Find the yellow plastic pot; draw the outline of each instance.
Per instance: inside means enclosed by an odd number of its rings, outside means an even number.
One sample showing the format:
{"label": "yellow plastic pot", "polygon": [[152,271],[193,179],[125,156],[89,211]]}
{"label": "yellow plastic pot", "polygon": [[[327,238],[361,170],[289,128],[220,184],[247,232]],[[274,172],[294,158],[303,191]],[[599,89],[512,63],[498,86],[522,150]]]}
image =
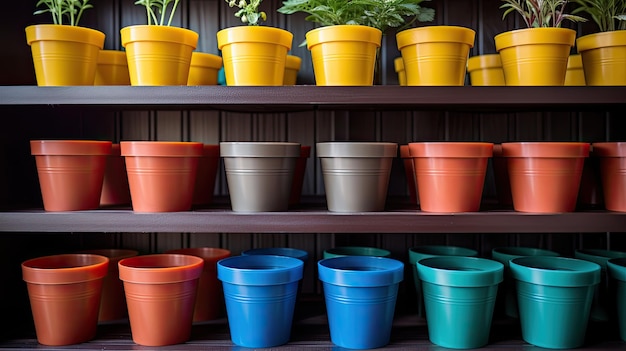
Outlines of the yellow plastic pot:
{"label": "yellow plastic pot", "polygon": [[175,27],[152,25],[135,25],[122,28],[120,32],[122,44],[126,49],[131,85],[136,86],[152,86],[187,85],[192,52],[196,47],[198,39],[198,34],[188,29]]}
{"label": "yellow plastic pot", "polygon": [[547,28],[529,28],[505,32],[495,36],[496,49],[500,54],[505,78],[506,86],[564,86],[568,58],[575,41],[576,31],[564,28],[545,27]]}
{"label": "yellow plastic pot", "polygon": [[407,84],[406,79],[406,72],[404,67],[404,63],[402,57],[398,57],[394,59],[394,67],[395,71],[398,75],[398,77],[399,85],[404,86],[408,85]]}
{"label": "yellow plastic pot", "polygon": [[470,57],[468,60],[467,69],[470,76],[470,82],[472,86],[501,86],[505,85],[504,75],[501,62],[500,55],[498,54],[487,54]]}
{"label": "yellow plastic pot", "polygon": [[401,52],[407,77],[407,85],[450,86],[460,86],[464,85],[468,55],[475,39],[475,31],[471,29],[457,26],[428,26],[404,30],[396,34],[398,48]]}
{"label": "yellow plastic pot", "polygon": [[273,27],[257,26],[238,26],[224,29],[217,32],[217,39],[218,47],[222,52],[226,85],[251,86],[278,86],[283,85],[287,52],[291,49],[293,34],[283,29]]}
{"label": "yellow plastic pot", "polygon": [[381,44],[382,32],[376,28],[359,25],[334,25],[313,29],[306,33],[307,46],[311,53],[316,85],[327,86],[369,86],[373,85],[377,51]]}
{"label": "yellow plastic pot", "polygon": [[569,56],[567,64],[567,68],[566,73],[564,85],[567,86],[585,86],[586,84],[584,72],[582,62],[582,58],[580,54],[574,54]]}
{"label": "yellow plastic pot", "polygon": [[301,58],[297,56],[291,55],[287,55],[285,67],[285,71],[284,76],[283,85],[296,85],[297,81],[297,76],[301,66]]}
{"label": "yellow plastic pot", "polygon": [[191,86],[210,85],[217,85],[218,81],[218,71],[222,68],[223,62],[220,56],[208,53],[194,52],[192,54],[187,85]]}
{"label": "yellow plastic pot", "polygon": [[38,86],[94,85],[95,76],[99,52],[104,46],[105,34],[94,29],[65,25],[59,25],[47,24],[45,25],[33,25],[25,28],[27,41],[31,48],[37,82]]}
{"label": "yellow plastic pot", "polygon": [[576,41],[578,52],[581,54],[586,82],[587,85],[626,85],[626,30],[615,31],[591,34],[580,37]]}
{"label": "yellow plastic pot", "polygon": [[94,83],[94,85],[130,85],[130,79],[126,54],[124,51],[112,50],[101,50],[98,57],[96,73]]}

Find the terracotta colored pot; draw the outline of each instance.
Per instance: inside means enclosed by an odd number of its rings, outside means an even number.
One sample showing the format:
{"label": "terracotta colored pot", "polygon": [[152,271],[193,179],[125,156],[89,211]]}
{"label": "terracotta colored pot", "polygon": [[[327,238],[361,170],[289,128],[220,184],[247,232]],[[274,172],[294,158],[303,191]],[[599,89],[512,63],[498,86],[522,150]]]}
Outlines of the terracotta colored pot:
{"label": "terracotta colored pot", "polygon": [[223,308],[223,292],[221,284],[217,277],[217,262],[222,259],[230,256],[231,252],[225,249],[206,247],[200,247],[196,248],[185,248],[167,251],[166,254],[179,254],[196,256],[204,259],[204,267],[198,283],[198,287],[195,305],[194,309],[193,322],[200,322],[212,320],[222,316]]}
{"label": "terracotta colored pot", "polygon": [[409,145],[400,145],[400,155],[403,161],[404,168],[411,204],[418,204],[417,186],[414,167],[413,159],[409,153]]}
{"label": "terracotta colored pot", "polygon": [[602,182],[602,187],[604,190],[604,200],[606,209],[613,211],[626,212],[626,142],[609,142],[605,143],[593,143],[594,154],[600,158],[600,170]]}
{"label": "terracotta colored pot", "polygon": [[199,158],[203,155],[203,144],[198,142],[133,141],[120,142],[122,156],[125,157],[133,210],[137,212],[162,212],[185,211],[191,208]]}
{"label": "terracotta colored pot", "polygon": [[95,76],[94,85],[130,85],[130,77],[128,67],[128,63],[125,51],[111,50],[100,50],[98,57],[96,72]]}
{"label": "terracotta colored pot", "polygon": [[470,212],[479,210],[481,201],[488,159],[492,156],[493,144],[489,143],[469,142],[421,142],[419,143],[409,143],[410,153],[413,158],[416,175],[421,210],[429,212]]}
{"label": "terracotta colored pot", "polygon": [[561,212],[570,212],[575,210],[584,161],[589,154],[589,144],[574,142],[515,142],[515,143],[502,143],[503,154],[507,159],[514,210],[525,212],[544,212],[548,213]]}
{"label": "terracotta colored pot", "polygon": [[98,322],[116,321],[128,318],[126,303],[122,281],[119,278],[118,262],[122,259],[138,255],[138,251],[125,249],[95,249],[78,252],[84,254],[88,254],[104,256],[109,259],[108,271],[106,276],[104,277],[103,282],[100,306]]}
{"label": "terracotta colored pot", "polygon": [[200,157],[198,162],[197,173],[194,189],[193,200],[193,205],[206,205],[212,203],[217,174],[220,158],[220,154],[219,145],[204,144],[203,149],[203,157]]}
{"label": "terracotta colored pot", "polygon": [[221,57],[220,56],[208,53],[196,52],[192,52],[190,64],[189,74],[187,82],[187,86],[214,85],[218,85],[218,72],[223,66]]}
{"label": "terracotta colored pot", "polygon": [[45,345],[57,346],[82,343],[93,339],[96,334],[103,279],[107,273],[109,259],[103,256],[84,254],[65,254],[35,258],[24,262],[21,266],[23,279],[27,284],[28,291],[38,342]]}
{"label": "terracotta colored pot", "polygon": [[110,156],[107,159],[100,200],[100,206],[119,205],[123,205],[130,204],[131,200],[129,187],[126,168],[124,159],[121,155],[119,144],[112,144]]}
{"label": "terracotta colored pot", "polygon": [[107,141],[72,140],[30,140],[31,154],[35,156],[44,208],[47,211],[67,211],[97,209],[99,206],[107,157],[111,151],[111,142]]}
{"label": "terracotta colored pot", "polygon": [[129,315],[132,338],[135,343],[146,346],[162,346],[183,343],[189,339],[192,325],[198,282],[203,270],[204,260],[199,257],[189,255],[167,254],[154,254],[127,258],[118,262],[120,278],[123,281]]}
{"label": "terracotta colored pot", "polygon": [[512,201],[510,182],[508,172],[507,163],[507,159],[503,157],[502,152],[502,146],[499,144],[493,146],[493,156],[492,160],[498,203],[505,206],[511,206],[513,202]]}
{"label": "terracotta colored pot", "polygon": [[307,161],[310,156],[311,146],[306,146],[302,145],[301,150],[300,157],[296,161],[293,178],[292,187],[290,194],[289,205],[294,206],[298,205],[300,201],[302,189],[306,168]]}

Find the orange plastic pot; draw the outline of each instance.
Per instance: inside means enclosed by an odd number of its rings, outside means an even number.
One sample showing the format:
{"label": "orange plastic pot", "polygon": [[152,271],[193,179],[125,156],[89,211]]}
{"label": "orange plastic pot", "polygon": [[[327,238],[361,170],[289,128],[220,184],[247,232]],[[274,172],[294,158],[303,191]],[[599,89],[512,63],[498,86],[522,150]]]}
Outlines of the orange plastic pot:
{"label": "orange plastic pot", "polygon": [[582,58],[580,54],[575,54],[569,56],[567,63],[567,67],[564,85],[567,86],[585,86],[586,84],[584,71],[583,69]]}
{"label": "orange plastic pot", "polygon": [[39,86],[93,85],[95,77],[99,52],[104,46],[105,34],[94,29],[65,25],[43,24],[45,25],[34,25],[26,27],[26,39],[31,48],[37,82]]}
{"label": "orange plastic pot", "polygon": [[125,249],[96,249],[92,250],[86,250],[78,253],[97,255],[108,257],[109,261],[107,274],[103,280],[101,297],[98,321],[101,322],[116,321],[126,319],[128,316],[123,286],[122,282],[119,278],[118,262],[122,259],[138,255],[138,251]]}
{"label": "orange plastic pot", "polygon": [[302,60],[300,57],[292,55],[287,55],[286,59],[284,76],[283,85],[296,85],[297,81],[297,76],[300,69]]}
{"label": "orange plastic pot", "polygon": [[510,31],[495,35],[495,41],[496,49],[499,53],[502,61],[506,85],[511,86],[563,86],[565,79],[568,58],[575,41],[576,31],[566,28],[546,27],[542,28],[529,28]]}
{"label": "orange plastic pot", "polygon": [[216,319],[222,316],[223,308],[223,292],[221,283],[217,278],[217,262],[222,259],[230,256],[231,252],[225,249],[206,247],[199,247],[197,248],[185,248],[167,251],[166,254],[177,254],[190,255],[202,258],[204,261],[203,271],[199,279],[193,317],[193,322],[202,322]]}
{"label": "orange plastic pot", "polygon": [[130,85],[130,79],[126,54],[124,51],[112,50],[100,50],[98,57],[96,73],[94,83],[94,85]]}
{"label": "orange plastic pot", "polygon": [[470,78],[470,82],[472,86],[505,86],[504,74],[501,61],[499,54],[486,54],[471,57],[468,59],[467,68]]}
{"label": "orange plastic pot", "polygon": [[381,45],[382,31],[372,27],[359,25],[331,25],[310,30],[306,34],[307,47],[311,53],[312,61],[316,84],[322,86],[373,86],[377,51]]}
{"label": "orange plastic pot", "polygon": [[599,157],[600,161],[600,171],[602,182],[602,187],[604,190],[604,200],[606,209],[613,211],[626,212],[626,142],[607,142],[605,143],[593,143],[593,149],[594,155]]}
{"label": "orange plastic pot", "polygon": [[197,174],[194,189],[192,205],[207,205],[212,202],[220,156],[219,144],[203,144],[203,155],[199,159],[197,169]]}
{"label": "orange plastic pot", "polygon": [[125,158],[130,191],[133,210],[137,212],[164,212],[185,211],[191,209],[199,159],[203,154],[203,144],[198,142],[135,141],[122,141],[120,145],[122,154]]}
{"label": "orange plastic pot", "polygon": [[300,202],[301,196],[307,161],[310,156],[311,146],[307,146],[301,145],[301,149],[300,156],[296,161],[293,178],[289,201],[289,206],[297,206]]}
{"label": "orange plastic pot", "polygon": [[394,59],[394,69],[398,76],[398,81],[399,85],[404,86],[408,85],[407,84],[406,72],[404,67],[404,63],[402,57],[398,57]]}
{"label": "orange plastic pot", "polygon": [[503,155],[507,160],[514,210],[524,212],[554,213],[559,212],[572,212],[576,206],[584,162],[585,158],[589,156],[589,144],[576,142],[515,142],[515,143],[502,143]]}
{"label": "orange plastic pot", "polygon": [[396,34],[397,46],[401,52],[407,77],[407,85],[456,86],[464,85],[467,61],[470,49],[474,46],[475,31],[468,28],[453,26],[426,26],[416,28],[406,29]]}
{"label": "orange plastic pot", "polygon": [[112,144],[111,149],[111,153],[107,158],[100,200],[100,206],[123,205],[131,203],[127,174],[124,159],[121,155],[119,144]]}
{"label": "orange plastic pot", "polygon": [[498,144],[493,146],[493,156],[492,160],[496,190],[499,205],[500,204],[506,206],[511,206],[513,203],[512,199],[510,182],[508,172],[507,163],[507,159],[503,157],[502,150],[502,145]]}
{"label": "orange plastic pot", "polygon": [[218,72],[223,66],[221,57],[220,56],[208,53],[196,52],[192,52],[192,57],[191,57],[189,74],[187,84],[189,86],[212,85],[218,85]]}
{"label": "orange plastic pot", "polygon": [[428,212],[470,212],[479,210],[481,201],[488,159],[492,156],[493,144],[477,142],[421,142],[417,143],[409,143],[410,156],[413,157],[421,210]]}
{"label": "orange plastic pot", "polygon": [[187,85],[192,53],[196,47],[198,39],[198,34],[188,29],[176,27],[152,25],[134,25],[120,29],[122,46],[126,49],[131,85],[150,86]]}
{"label": "orange plastic pot", "polygon": [[281,28],[262,26],[237,26],[220,30],[217,34],[217,44],[222,53],[226,85],[261,86],[283,86],[287,53],[292,48],[293,34]]}
{"label": "orange plastic pot", "polygon": [[410,155],[409,145],[400,145],[400,155],[403,161],[404,168],[411,204],[417,204],[418,202],[417,188],[415,172],[413,159]]}
{"label": "orange plastic pot", "polygon": [[591,34],[580,37],[576,41],[578,52],[581,54],[586,83],[587,85],[598,86],[621,86],[626,85],[626,30],[613,31]]}
{"label": "orange plastic pot", "polygon": [[135,343],[145,346],[161,346],[178,344],[187,341],[190,336],[197,290],[198,282],[203,270],[204,260],[199,257],[189,255],[167,254],[154,254],[127,258],[119,261],[119,277],[123,281],[129,316],[132,338]]}
{"label": "orange plastic pot", "polygon": [[107,273],[109,259],[103,256],[86,254],[66,254],[62,255],[46,256],[27,260],[21,264],[23,279],[26,283],[38,342],[44,345],[56,346],[76,344],[92,340],[96,334],[103,279]]}
{"label": "orange plastic pot", "polygon": [[99,207],[101,193],[107,157],[110,155],[112,142],[106,141],[71,140],[30,140],[31,153],[35,158],[44,208],[47,211],[70,211],[95,209]]}

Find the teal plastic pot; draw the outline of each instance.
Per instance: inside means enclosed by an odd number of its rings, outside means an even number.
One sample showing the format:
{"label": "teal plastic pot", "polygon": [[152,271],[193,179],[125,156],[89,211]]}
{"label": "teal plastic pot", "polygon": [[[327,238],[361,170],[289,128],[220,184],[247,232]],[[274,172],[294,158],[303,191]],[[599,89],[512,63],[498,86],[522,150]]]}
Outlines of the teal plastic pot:
{"label": "teal plastic pot", "polygon": [[298,287],[298,282],[302,279],[303,265],[302,260],[292,257],[271,255],[242,255],[223,259],[218,262],[218,277],[222,282],[229,326],[232,342],[239,346],[253,348],[281,346],[289,341]]}
{"label": "teal plastic pot", "polygon": [[609,279],[607,269],[607,263],[610,259],[626,257],[626,252],[598,249],[582,249],[575,251],[575,258],[586,260],[600,265],[601,271],[601,277],[600,284],[597,285],[595,289],[591,310],[591,320],[598,321],[608,321],[615,316],[612,311],[614,311],[614,302],[609,293]]}
{"label": "teal plastic pot", "polygon": [[418,276],[416,263],[421,259],[439,256],[464,256],[473,257],[478,256],[478,252],[475,250],[467,248],[455,246],[435,245],[423,245],[410,248],[408,249],[409,257],[409,261],[412,268],[412,276],[416,293],[418,316],[426,317],[422,292],[421,283]]}
{"label": "teal plastic pot", "polygon": [[600,281],[600,265],[584,260],[560,257],[537,256],[516,258],[510,261],[511,273],[516,282],[519,312],[523,340],[536,346],[555,349],[574,348],[581,346],[584,342],[595,287]]}
{"label": "teal plastic pot", "polygon": [[499,261],[504,265],[504,281],[498,295],[497,306],[498,306],[499,301],[502,301],[504,313],[508,316],[514,318],[518,318],[518,312],[517,295],[515,287],[515,281],[512,277],[510,272],[509,261],[515,258],[531,256],[550,256],[555,257],[560,255],[556,252],[543,249],[528,247],[499,247],[492,249],[492,259]]}
{"label": "teal plastic pot", "polygon": [[622,340],[626,341],[626,258],[612,258],[607,263],[607,268],[610,280],[611,278],[614,283],[615,289],[613,296],[617,313],[617,321],[619,329],[619,335]]}
{"label": "teal plastic pot", "polygon": [[322,282],[329,324],[331,341],[339,347],[354,349],[368,349],[381,347],[389,344],[399,284],[403,279],[404,263],[390,258],[367,256],[344,256],[325,259],[318,261],[318,268],[319,278]]}
{"label": "teal plastic pot", "polygon": [[324,259],[329,258],[347,256],[365,256],[386,257],[391,257],[391,252],[387,250],[378,248],[371,247],[351,246],[346,246],[344,247],[338,247],[325,250],[324,249],[323,256]]}
{"label": "teal plastic pot", "polygon": [[465,349],[482,347],[488,343],[493,314],[497,293],[498,285],[503,279],[503,263],[487,259],[473,257],[451,256],[441,256],[422,259],[417,262],[418,275],[421,280],[426,311],[428,318],[427,322],[430,342],[446,348]]}

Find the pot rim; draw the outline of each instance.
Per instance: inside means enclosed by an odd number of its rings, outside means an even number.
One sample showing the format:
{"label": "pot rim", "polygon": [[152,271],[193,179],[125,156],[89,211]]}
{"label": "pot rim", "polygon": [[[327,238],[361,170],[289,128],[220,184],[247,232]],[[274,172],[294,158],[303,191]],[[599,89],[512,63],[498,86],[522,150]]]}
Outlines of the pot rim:
{"label": "pot rim", "polygon": [[613,258],[607,261],[607,270],[609,274],[612,278],[617,280],[626,282],[626,258],[622,257],[620,258]]}
{"label": "pot rim", "polygon": [[416,263],[419,277],[423,281],[439,285],[458,287],[480,287],[496,285],[503,281],[503,275],[504,265],[500,262],[493,260],[483,258],[462,256],[436,256],[420,260]]}
{"label": "pot rim", "polygon": [[76,253],[85,254],[91,254],[103,256],[109,258],[109,269],[113,268],[117,269],[117,267],[113,267],[113,263],[125,258],[136,256],[140,253],[136,250],[130,249],[120,249],[115,248],[111,249],[94,249],[82,250]]}
{"label": "pot rim", "polygon": [[226,249],[213,247],[195,247],[193,248],[182,248],[169,250],[164,252],[166,254],[172,254],[189,255],[198,257],[202,258],[205,262],[204,269],[213,268],[215,271],[216,267],[209,267],[209,264],[213,266],[220,260],[231,256],[231,251]]}
{"label": "pot rim", "polygon": [[508,142],[506,143],[502,143],[502,155],[505,157],[528,157],[551,158],[576,158],[587,157],[589,156],[590,144],[582,142]]}
{"label": "pot rim", "polygon": [[469,248],[458,246],[436,245],[420,245],[420,246],[409,247],[409,257],[411,264],[418,262],[416,255],[425,256],[419,259],[421,260],[427,257],[446,256],[459,256],[474,257],[478,256],[478,251]]}
{"label": "pot rim", "polygon": [[576,35],[576,31],[568,28],[554,27],[542,27],[540,28],[526,28],[508,31],[499,34],[494,37],[496,47],[496,51],[500,52],[502,50],[512,47],[524,45],[551,44],[567,45],[573,47],[575,43]]}
{"label": "pot rim", "polygon": [[314,46],[327,42],[364,42],[376,45],[377,47],[381,47],[382,33],[379,29],[363,25],[331,25],[329,26],[323,26],[309,30],[305,35],[307,46],[309,50]]}
{"label": "pot rim", "polygon": [[341,256],[337,257],[328,258],[318,261],[318,272],[319,278],[322,282],[334,285],[350,287],[372,287],[387,286],[400,283],[403,279],[404,267],[404,263],[394,259],[385,257],[365,256]]}
{"label": "pot rim", "polygon": [[97,60],[98,65],[110,65],[127,66],[128,63],[125,51],[117,50],[100,50],[98,56],[98,62]]}
{"label": "pot rim", "polygon": [[203,143],[197,142],[185,142],[163,141],[121,141],[120,144],[121,156],[134,156],[139,157],[143,156],[158,157],[199,157],[203,156]]}
{"label": "pot rim", "polygon": [[221,56],[209,53],[193,51],[191,57],[190,66],[204,67],[209,68],[220,69],[223,64],[223,60]]}
{"label": "pot rim", "polygon": [[538,285],[569,287],[576,287],[594,285],[600,283],[600,274],[601,268],[598,264],[588,261],[580,259],[561,257],[537,256],[527,256],[512,259],[509,263],[513,278],[520,281]]}
{"label": "pot rim", "polygon": [[260,43],[275,44],[291,49],[293,40],[293,34],[285,29],[268,26],[235,26],[219,30],[216,35],[217,39],[218,49],[222,50],[224,46],[236,43]]}
{"label": "pot rim", "polygon": [[302,59],[298,56],[292,55],[287,55],[286,58],[285,64],[285,68],[288,69],[299,70],[301,66]]}
{"label": "pot rim", "polygon": [[196,48],[199,35],[194,31],[189,29],[178,27],[154,25],[132,25],[121,28],[120,33],[122,46],[124,47],[133,42],[150,42],[154,41],[176,43]]}
{"label": "pot rim", "polygon": [[502,68],[502,64],[501,60],[500,55],[496,53],[497,54],[485,54],[469,57],[467,63],[467,68],[468,72],[482,69],[497,68]]}
{"label": "pot rim", "polygon": [[405,47],[418,44],[433,42],[456,42],[468,45],[471,49],[474,45],[476,32],[470,28],[460,26],[438,25],[434,25],[430,26],[425,26],[406,29],[397,33],[396,36],[397,46],[400,51]]}
{"label": "pot rim", "polygon": [[298,158],[301,154],[301,144],[293,142],[220,142],[220,155],[223,157],[285,157]]}
{"label": "pot rim", "polygon": [[385,249],[373,247],[359,246],[341,246],[330,248],[325,250],[326,253],[337,256],[362,256],[385,257],[391,257],[391,252]]}
{"label": "pot rim", "polygon": [[38,41],[46,41],[50,40],[57,41],[64,41],[85,43],[96,46],[100,49],[104,49],[105,33],[95,29],[85,27],[53,24],[38,24],[28,26],[25,28],[28,45],[32,45],[33,42]]}
{"label": "pot rim", "polygon": [[320,142],[316,143],[317,152],[317,156],[321,158],[330,157],[371,158],[377,158],[382,157],[393,158],[397,157],[398,144],[390,142],[361,142],[343,141],[341,142]]}
{"label": "pot rim", "polygon": [[301,280],[303,271],[303,261],[297,258],[285,256],[273,255],[242,255],[225,258],[217,262],[217,273],[218,279],[225,283],[240,285],[249,285],[262,286],[287,284]]}
{"label": "pot rim", "polygon": [[549,256],[556,257],[561,255],[554,251],[539,248],[531,247],[509,246],[504,246],[502,247],[496,247],[492,249],[492,258],[502,262],[502,261],[497,259],[498,256],[504,259],[507,265],[510,260],[514,258],[532,256]]}
{"label": "pot rim", "polygon": [[109,258],[101,255],[77,253],[71,254],[64,254],[44,256],[30,259],[25,261],[21,264],[23,279],[27,283],[47,285],[68,284],[84,282],[104,278],[108,272]]}
{"label": "pot rim", "polygon": [[111,155],[112,142],[108,141],[84,140],[30,140],[31,155],[68,155],[72,156],[91,155]]}
{"label": "pot rim", "polygon": [[615,31],[611,31],[594,33],[585,35],[577,38],[576,43],[577,51],[580,53],[591,50],[607,47],[622,46],[626,45],[626,30],[617,30]]}
{"label": "pot rim", "polygon": [[614,250],[594,249],[579,249],[575,251],[575,258],[583,259],[589,261],[599,264],[602,268],[606,268],[606,262],[613,258],[626,258],[626,252],[618,251]]}
{"label": "pot rim", "polygon": [[428,158],[432,157],[451,158],[485,158],[492,157],[493,153],[493,143],[479,142],[412,142],[408,144],[411,157],[416,158]]}
{"label": "pot rim", "polygon": [[198,256],[175,254],[164,254],[157,254],[141,255],[123,259],[118,262],[119,274],[120,280],[131,283],[146,284],[162,284],[182,282],[192,280],[199,278],[202,272],[204,264],[204,260]]}
{"label": "pot rim", "polygon": [[591,145],[593,149],[593,155],[601,157],[626,157],[626,142],[598,142]]}
{"label": "pot rim", "polygon": [[286,247],[267,247],[263,248],[257,248],[245,250],[241,252],[241,255],[270,255],[285,256],[290,257],[297,258],[304,262],[308,261],[308,252],[304,250]]}

